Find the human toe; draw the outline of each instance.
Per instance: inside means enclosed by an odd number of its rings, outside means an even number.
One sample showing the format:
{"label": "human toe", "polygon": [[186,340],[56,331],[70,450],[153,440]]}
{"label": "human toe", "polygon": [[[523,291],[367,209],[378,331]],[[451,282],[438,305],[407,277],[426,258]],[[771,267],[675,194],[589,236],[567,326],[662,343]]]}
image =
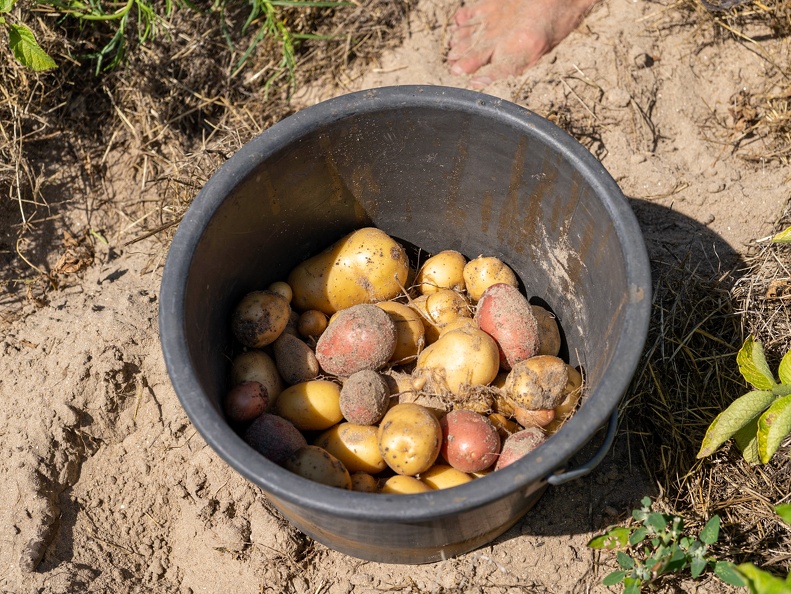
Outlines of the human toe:
{"label": "human toe", "polygon": [[468,52],[467,54],[455,59],[448,59],[452,64],[451,71],[455,74],[472,74],[488,63],[491,57],[491,53],[487,52]]}

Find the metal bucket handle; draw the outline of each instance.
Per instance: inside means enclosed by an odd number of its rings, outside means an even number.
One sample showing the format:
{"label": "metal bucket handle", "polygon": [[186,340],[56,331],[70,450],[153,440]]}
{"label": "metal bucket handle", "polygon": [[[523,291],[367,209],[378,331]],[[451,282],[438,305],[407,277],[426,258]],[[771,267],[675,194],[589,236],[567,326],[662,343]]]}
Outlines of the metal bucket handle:
{"label": "metal bucket handle", "polygon": [[603,442],[594,456],[587,462],[578,468],[569,471],[551,475],[546,479],[550,485],[557,486],[587,475],[600,464],[611,447],[615,437],[618,423],[618,409],[616,408],[611,415],[608,424],[607,433]]}

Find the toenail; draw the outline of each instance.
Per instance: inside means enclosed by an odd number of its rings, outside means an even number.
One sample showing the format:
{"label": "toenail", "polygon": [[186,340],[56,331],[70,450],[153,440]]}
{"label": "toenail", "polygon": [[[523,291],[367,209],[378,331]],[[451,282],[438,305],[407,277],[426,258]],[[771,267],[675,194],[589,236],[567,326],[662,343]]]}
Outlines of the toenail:
{"label": "toenail", "polygon": [[487,86],[491,84],[493,82],[492,79],[486,76],[481,76],[483,77],[477,77],[472,80],[472,84],[482,86]]}
{"label": "toenail", "polygon": [[452,73],[457,75],[461,75],[465,74],[465,72],[461,66],[457,64],[454,64],[451,68]]}

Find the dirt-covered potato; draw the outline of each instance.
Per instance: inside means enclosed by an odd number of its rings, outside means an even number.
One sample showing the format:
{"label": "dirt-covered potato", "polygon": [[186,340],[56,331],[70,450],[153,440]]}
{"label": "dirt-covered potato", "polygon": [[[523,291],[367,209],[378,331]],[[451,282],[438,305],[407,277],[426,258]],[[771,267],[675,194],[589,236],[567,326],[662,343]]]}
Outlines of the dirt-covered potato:
{"label": "dirt-covered potato", "polygon": [[283,332],[289,320],[290,310],[289,303],[282,295],[269,291],[254,291],[244,296],[234,310],[231,319],[231,328],[234,335],[241,344],[253,348],[260,348],[270,344]]}
{"label": "dirt-covered potato", "polygon": [[258,382],[252,381],[240,383],[231,388],[225,396],[223,403],[223,409],[229,421],[233,423],[246,423],[251,421],[265,412],[268,402],[268,398],[266,388]]}
{"label": "dirt-covered potato", "polygon": [[465,290],[463,271],[467,259],[460,253],[454,250],[444,250],[427,259],[417,273],[415,280],[418,290],[422,294],[431,294],[443,289],[450,289],[454,291],[461,292]]}
{"label": "dirt-covered potato", "polygon": [[432,489],[436,490],[449,488],[470,482],[473,478],[468,474],[456,469],[449,465],[441,464],[435,464],[428,470],[420,474],[420,480]]}
{"label": "dirt-covered potato", "polygon": [[496,283],[505,283],[518,289],[518,278],[511,268],[498,258],[479,256],[466,264],[463,270],[463,275],[468,296],[473,302],[477,302],[487,288]]}
{"label": "dirt-covered potato", "polygon": [[420,405],[405,403],[396,405],[389,410],[381,422],[378,432],[378,444],[380,452],[387,465],[398,474],[413,476],[425,471],[433,465],[439,454],[442,441],[442,431],[439,422],[432,413]]}
{"label": "dirt-covered potato", "polygon": [[359,425],[347,422],[338,424],[324,432],[312,444],[324,449],[340,460],[350,472],[360,471],[375,474],[387,468],[378,447],[378,428],[370,425]]}
{"label": "dirt-covered potato", "polygon": [[488,385],[496,376],[499,369],[499,351],[496,343],[489,335],[477,328],[461,328],[447,333],[434,343],[425,348],[417,360],[415,375],[427,378],[430,383],[442,385],[453,394],[460,394],[466,386],[477,385]]}
{"label": "dirt-covered potato", "polygon": [[316,356],[321,367],[325,372],[342,377],[347,377],[358,371],[365,370],[378,370],[389,361],[396,348],[397,335],[395,326],[390,317],[384,310],[372,304],[361,304],[339,311],[322,334],[316,345]]}
{"label": "dirt-covered potato", "polygon": [[422,317],[413,309],[405,304],[393,301],[387,301],[375,304],[388,314],[395,325],[397,337],[395,350],[389,362],[392,365],[403,364],[414,360],[426,344],[424,323]]}
{"label": "dirt-covered potato", "polygon": [[281,376],[289,385],[293,385],[315,379],[320,374],[320,366],[312,349],[304,342],[294,335],[287,333],[283,333],[273,342],[273,350],[278,371]]}
{"label": "dirt-covered potato", "polygon": [[265,352],[258,350],[252,350],[238,354],[233,360],[231,368],[231,383],[235,385],[248,381],[254,381],[263,385],[267,392],[268,398],[268,409],[272,408],[284,387],[283,381],[279,374],[275,361]]}
{"label": "dirt-covered potato", "polygon": [[242,435],[243,440],[266,458],[279,465],[283,465],[288,458],[299,449],[308,445],[304,435],[289,421],[277,415],[265,413],[256,418],[247,428]]}
{"label": "dirt-covered potato", "polygon": [[487,417],[472,411],[463,409],[456,409],[446,414],[440,421],[443,437],[441,452],[442,457],[454,468],[465,473],[479,472],[493,465],[497,461],[501,443],[497,429]]}
{"label": "dirt-covered potato", "polygon": [[352,482],[349,472],[340,461],[325,450],[316,446],[308,445],[298,450],[288,458],[284,464],[285,468],[307,479],[329,486],[344,489],[351,490]]}
{"label": "dirt-covered potato", "polygon": [[340,387],[333,382],[325,380],[312,380],[307,382],[303,382],[287,388],[281,393],[275,407],[276,413],[293,423],[297,428],[304,431],[313,430],[325,430],[342,421],[343,417],[339,404],[340,394]]}
{"label": "dirt-covered potato", "polygon": [[363,370],[353,374],[344,381],[340,394],[340,408],[345,419],[351,423],[362,425],[374,425],[380,421],[389,407],[390,399],[390,392],[388,384],[383,375],[371,370]]}
{"label": "dirt-covered potato", "polygon": [[515,462],[531,452],[541,445],[547,439],[541,429],[535,427],[531,427],[516,433],[508,437],[503,444],[500,455],[494,469],[499,470]]}
{"label": "dirt-covered potato", "polygon": [[329,323],[327,317],[323,312],[316,310],[308,310],[299,315],[297,323],[297,333],[304,338],[318,338],[324,331]]}
{"label": "dirt-covered potato", "polygon": [[356,472],[351,473],[352,487],[353,491],[369,493],[376,493],[379,489],[377,479],[370,474],[363,472]]}
{"label": "dirt-covered potato", "polygon": [[555,419],[545,427],[545,431],[549,434],[555,433],[575,411],[583,391],[583,378],[579,371],[570,365],[567,367],[568,377],[568,381],[564,390],[564,396],[562,402],[555,409]]}
{"label": "dirt-covered potato", "polygon": [[561,337],[557,319],[549,310],[537,305],[532,305],[532,311],[536,319],[537,323],[539,342],[539,349],[537,354],[557,356],[559,354],[561,346]]}
{"label": "dirt-covered potato", "polygon": [[539,337],[537,321],[530,304],[517,288],[504,283],[497,283],[487,288],[479,299],[475,315],[475,320],[481,329],[494,338],[498,345],[500,356],[500,365],[502,369],[509,370],[518,362],[536,355],[539,350]]}
{"label": "dirt-covered potato", "polygon": [[293,291],[292,305],[299,311],[318,310],[330,315],[340,310],[359,304],[390,300],[400,294],[408,280],[409,266],[407,255],[398,243],[381,230],[371,227],[352,232],[322,252],[301,263],[293,269],[288,278],[288,283]]}
{"label": "dirt-covered potato", "polygon": [[560,405],[564,397],[564,393],[568,380],[568,365],[561,359],[547,355],[539,355],[519,362],[513,368],[508,375],[504,389],[505,393],[517,406],[531,410],[552,409]]}
{"label": "dirt-covered potato", "polygon": [[412,476],[397,475],[387,479],[382,486],[380,492],[387,494],[413,494],[431,491],[431,487],[422,482],[418,479]]}

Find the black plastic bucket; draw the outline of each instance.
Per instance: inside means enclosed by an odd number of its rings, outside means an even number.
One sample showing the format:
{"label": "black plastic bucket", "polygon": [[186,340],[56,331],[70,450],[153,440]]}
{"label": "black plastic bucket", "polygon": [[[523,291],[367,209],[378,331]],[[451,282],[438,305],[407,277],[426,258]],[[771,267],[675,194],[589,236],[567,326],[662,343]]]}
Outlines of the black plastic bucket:
{"label": "black plastic bucket", "polygon": [[[250,141],[220,168],[194,200],[178,229],[167,259],[161,287],[160,326],[162,348],[172,384],[186,412],[204,439],[227,463],[264,491],[273,504],[299,529],[329,547],[362,559],[394,563],[425,563],[464,553],[491,541],[521,519],[548,486],[586,474],[605,454],[614,433],[618,404],[632,377],[645,342],[650,312],[650,268],[641,232],[631,209],[611,176],[585,148],[550,122],[515,104],[468,90],[428,86],[378,88],[339,97],[296,113]],[[355,228],[371,225],[429,252],[455,248],[471,259],[481,254],[500,257],[517,271],[529,296],[544,300],[556,312],[565,334],[565,350],[571,364],[584,367],[587,387],[583,405],[564,428],[526,458],[486,477],[451,489],[413,495],[365,494],[327,487],[286,471],[251,449],[226,423],[219,404],[228,387],[231,309],[244,293],[286,278],[292,267]],[[578,470],[559,474],[573,455],[609,420],[609,436],[593,460]]]}

